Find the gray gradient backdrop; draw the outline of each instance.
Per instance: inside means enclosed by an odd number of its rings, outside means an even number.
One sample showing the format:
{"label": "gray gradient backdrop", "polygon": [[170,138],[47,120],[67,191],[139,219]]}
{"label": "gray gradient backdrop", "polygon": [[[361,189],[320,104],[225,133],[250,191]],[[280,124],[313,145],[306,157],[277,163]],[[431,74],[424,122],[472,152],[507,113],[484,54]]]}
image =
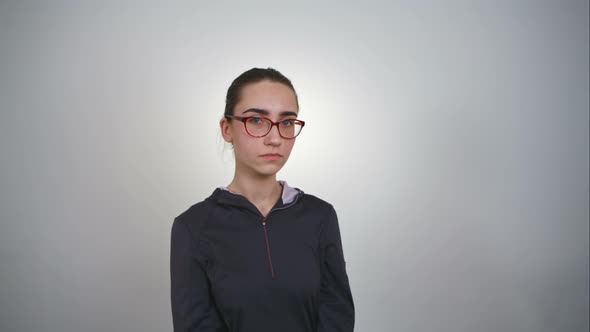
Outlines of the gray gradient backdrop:
{"label": "gray gradient backdrop", "polygon": [[0,331],[171,331],[169,288],[169,235],[173,218],[232,179],[233,158],[217,131],[226,89],[235,76],[254,66],[274,66],[291,78],[299,92],[302,118],[308,123],[279,178],[333,203],[338,211],[349,275],[357,310],[357,331],[531,331],[588,331],[589,272],[589,48],[588,1],[435,1],[369,2],[349,6],[338,1],[319,3],[298,1],[280,5],[272,1],[235,4],[207,1],[112,2],[96,1],[1,1],[0,6],[0,214]]}

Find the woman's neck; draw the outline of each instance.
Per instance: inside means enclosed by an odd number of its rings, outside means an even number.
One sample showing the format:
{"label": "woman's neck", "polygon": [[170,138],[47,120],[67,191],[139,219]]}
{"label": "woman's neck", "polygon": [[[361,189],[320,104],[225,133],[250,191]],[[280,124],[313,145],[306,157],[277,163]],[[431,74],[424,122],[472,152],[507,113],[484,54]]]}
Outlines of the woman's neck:
{"label": "woman's neck", "polygon": [[239,176],[235,173],[233,181],[227,186],[228,190],[243,196],[256,206],[263,216],[266,216],[278,200],[282,193],[282,186],[276,180],[276,176],[261,177],[255,178],[253,177]]}

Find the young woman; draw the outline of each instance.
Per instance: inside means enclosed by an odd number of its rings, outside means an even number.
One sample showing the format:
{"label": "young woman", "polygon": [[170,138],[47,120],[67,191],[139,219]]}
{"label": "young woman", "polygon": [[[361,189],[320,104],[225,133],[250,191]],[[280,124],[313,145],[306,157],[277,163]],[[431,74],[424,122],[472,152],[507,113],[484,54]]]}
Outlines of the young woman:
{"label": "young woman", "polygon": [[229,185],[215,189],[211,196],[176,217],[171,230],[171,296],[174,331],[317,332],[338,331],[354,331],[354,306],[347,275],[336,213],[331,204],[276,179],[276,174],[287,161],[295,142],[305,123],[297,119],[299,108],[295,89],[289,80],[277,70],[253,68],[236,78],[227,91],[225,113],[220,125],[223,139],[232,144],[235,156],[235,171],[233,179]]}

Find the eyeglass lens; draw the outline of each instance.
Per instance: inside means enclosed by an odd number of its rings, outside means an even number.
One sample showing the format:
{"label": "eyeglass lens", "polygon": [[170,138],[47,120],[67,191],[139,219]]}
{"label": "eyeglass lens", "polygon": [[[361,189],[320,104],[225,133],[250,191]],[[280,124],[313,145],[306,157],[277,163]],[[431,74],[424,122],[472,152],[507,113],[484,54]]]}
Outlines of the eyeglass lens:
{"label": "eyeglass lens", "polygon": [[[273,124],[269,119],[261,118],[251,118],[246,121],[246,128],[249,133],[254,136],[264,136],[270,131]],[[280,135],[287,138],[291,138],[297,136],[303,127],[298,123],[291,120],[284,120],[279,122],[278,126]]]}

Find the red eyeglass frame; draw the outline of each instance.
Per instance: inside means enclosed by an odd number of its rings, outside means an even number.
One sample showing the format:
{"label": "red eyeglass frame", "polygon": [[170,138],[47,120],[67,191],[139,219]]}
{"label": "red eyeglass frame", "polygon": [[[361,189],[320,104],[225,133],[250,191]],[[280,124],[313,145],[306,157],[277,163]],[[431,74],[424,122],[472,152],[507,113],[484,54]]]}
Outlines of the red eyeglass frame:
{"label": "red eyeglass frame", "polygon": [[[268,118],[261,116],[256,116],[244,117],[233,115],[224,115],[228,119],[236,119],[244,123],[244,127],[246,131],[249,135],[253,137],[258,138],[264,137],[268,135],[274,126],[277,126],[278,131],[280,136],[285,139],[293,139],[297,137],[301,132],[306,122],[301,120],[295,119],[289,119],[293,121],[293,122],[301,125],[301,129],[296,136],[290,137],[286,137],[282,135],[279,126],[280,122],[285,120],[274,122]],[[246,122],[253,118],[258,118],[268,120],[271,124],[267,133],[261,136],[252,135],[247,128]]]}

